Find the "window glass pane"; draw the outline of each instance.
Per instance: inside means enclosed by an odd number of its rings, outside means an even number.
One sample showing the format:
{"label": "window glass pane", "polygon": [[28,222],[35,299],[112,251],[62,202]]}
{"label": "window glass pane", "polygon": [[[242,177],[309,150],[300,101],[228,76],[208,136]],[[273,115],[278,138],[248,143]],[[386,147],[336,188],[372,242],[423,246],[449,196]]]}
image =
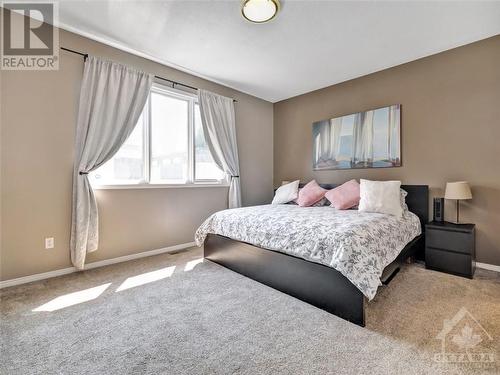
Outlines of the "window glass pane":
{"label": "window glass pane", "polygon": [[95,171],[90,174],[90,178],[91,182],[101,185],[116,184],[131,184],[140,182],[144,180],[144,170],[143,149],[144,145],[143,134],[143,116],[142,114],[136,126],[128,138],[117,153],[107,162]]}
{"label": "window glass pane", "polygon": [[160,93],[151,92],[151,146],[151,183],[185,183],[188,177],[188,101],[164,95]]}
{"label": "window glass pane", "polygon": [[215,163],[212,157],[204,136],[199,107],[199,105],[195,103],[194,124],[195,129],[194,133],[195,153],[195,180],[222,180],[224,177],[224,173]]}

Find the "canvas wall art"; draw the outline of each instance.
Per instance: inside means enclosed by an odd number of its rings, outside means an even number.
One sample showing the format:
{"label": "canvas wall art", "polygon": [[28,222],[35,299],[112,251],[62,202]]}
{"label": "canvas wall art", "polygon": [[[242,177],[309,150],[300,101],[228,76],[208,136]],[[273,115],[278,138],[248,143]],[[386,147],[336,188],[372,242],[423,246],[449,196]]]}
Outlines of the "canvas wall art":
{"label": "canvas wall art", "polygon": [[313,170],[338,169],[401,167],[401,107],[398,103],[390,106],[321,121],[313,123]]}

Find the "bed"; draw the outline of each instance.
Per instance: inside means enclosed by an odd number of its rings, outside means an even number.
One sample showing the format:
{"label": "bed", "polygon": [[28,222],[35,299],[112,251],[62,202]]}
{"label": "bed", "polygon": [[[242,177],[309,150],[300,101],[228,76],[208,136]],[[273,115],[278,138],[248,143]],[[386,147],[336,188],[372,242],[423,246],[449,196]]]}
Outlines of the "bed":
{"label": "bed", "polygon": [[[198,245],[204,245],[205,258],[361,326],[365,325],[364,308],[365,300],[372,300],[381,282],[388,283],[399,269],[399,264],[411,256],[419,256],[423,251],[425,224],[428,220],[428,187],[424,185],[402,185],[407,194],[406,203],[408,208],[401,219],[382,214],[362,213],[355,210],[339,211],[329,207],[299,207],[295,205],[267,205],[220,211],[209,218],[198,229],[195,238]],[[330,190],[336,185],[321,185]]]}

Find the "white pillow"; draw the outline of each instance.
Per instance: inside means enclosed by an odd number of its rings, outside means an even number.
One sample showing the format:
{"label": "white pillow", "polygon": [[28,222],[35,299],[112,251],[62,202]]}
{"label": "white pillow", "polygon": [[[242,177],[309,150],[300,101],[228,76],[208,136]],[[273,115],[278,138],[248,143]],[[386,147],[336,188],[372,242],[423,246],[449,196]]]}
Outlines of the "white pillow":
{"label": "white pillow", "polygon": [[298,192],[300,180],[297,180],[290,183],[280,186],[276,191],[275,195],[273,199],[272,204],[285,204],[297,198],[298,196]]}
{"label": "white pillow", "polygon": [[372,212],[383,213],[393,215],[399,218],[402,216],[403,210],[401,203],[400,181],[373,181],[361,179],[360,182],[360,201],[358,209],[361,212]]}

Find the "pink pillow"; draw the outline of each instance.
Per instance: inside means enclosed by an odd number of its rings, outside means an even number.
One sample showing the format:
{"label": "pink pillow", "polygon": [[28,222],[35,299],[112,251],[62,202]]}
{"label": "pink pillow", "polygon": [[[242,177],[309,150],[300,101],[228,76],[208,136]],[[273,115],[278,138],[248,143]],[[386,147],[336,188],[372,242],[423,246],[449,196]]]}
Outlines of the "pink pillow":
{"label": "pink pillow", "polygon": [[353,179],[333,189],[326,192],[325,197],[331,202],[331,206],[337,209],[341,210],[345,210],[354,207],[358,205],[360,200],[360,186],[358,182]]}
{"label": "pink pillow", "polygon": [[[330,202],[324,197],[318,201],[315,204],[311,205],[315,207],[330,206]],[[292,203],[297,204],[298,206],[298,197],[291,202]],[[299,188],[298,190],[299,194],[300,192],[302,189],[303,188]]]}
{"label": "pink pillow", "polygon": [[306,207],[311,206],[318,202],[325,196],[326,190],[319,186],[315,180],[312,180],[302,188],[299,192],[297,200],[297,204],[302,207]]}

